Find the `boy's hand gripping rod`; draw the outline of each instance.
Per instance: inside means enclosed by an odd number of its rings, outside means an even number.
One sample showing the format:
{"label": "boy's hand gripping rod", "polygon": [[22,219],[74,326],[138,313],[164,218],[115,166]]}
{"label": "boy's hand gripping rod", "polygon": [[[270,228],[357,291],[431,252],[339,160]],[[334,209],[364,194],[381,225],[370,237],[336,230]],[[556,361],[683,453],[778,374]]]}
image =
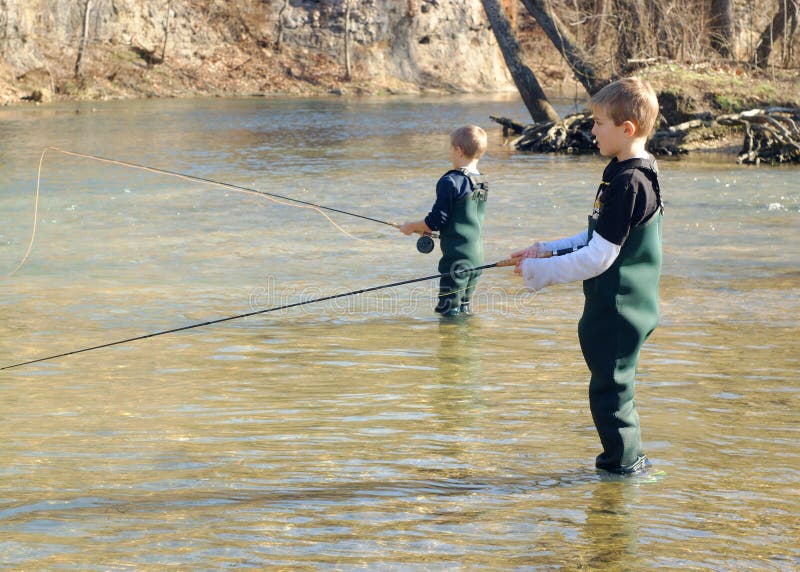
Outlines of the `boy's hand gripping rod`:
{"label": "boy's hand gripping rod", "polygon": [[[23,366],[86,352],[169,334],[253,316],[291,308],[379,290],[419,282],[441,278],[450,274],[436,274],[367,288],[274,307],[207,321],[115,341],[26,361],[6,366],[0,367],[0,371],[7,370]],[[466,274],[490,268],[515,265],[518,259],[506,259],[494,263],[476,267],[453,271],[452,274],[459,275]]]}

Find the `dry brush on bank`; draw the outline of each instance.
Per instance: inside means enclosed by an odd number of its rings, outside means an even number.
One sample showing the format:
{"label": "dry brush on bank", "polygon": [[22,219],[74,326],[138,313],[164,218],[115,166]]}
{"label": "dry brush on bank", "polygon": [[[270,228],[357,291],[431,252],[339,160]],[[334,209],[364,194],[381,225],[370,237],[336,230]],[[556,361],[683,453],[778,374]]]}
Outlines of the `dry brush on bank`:
{"label": "dry brush on bank", "polygon": [[754,66],[759,69],[796,69],[800,64],[800,52],[797,48],[800,29],[800,0],[755,0],[744,2],[729,0],[713,0],[702,2],[681,0],[506,0],[520,43],[531,59],[543,56],[554,49],[565,59],[573,76],[590,93],[597,91],[607,79],[631,74],[655,63],[676,62],[685,64],[714,61]]}

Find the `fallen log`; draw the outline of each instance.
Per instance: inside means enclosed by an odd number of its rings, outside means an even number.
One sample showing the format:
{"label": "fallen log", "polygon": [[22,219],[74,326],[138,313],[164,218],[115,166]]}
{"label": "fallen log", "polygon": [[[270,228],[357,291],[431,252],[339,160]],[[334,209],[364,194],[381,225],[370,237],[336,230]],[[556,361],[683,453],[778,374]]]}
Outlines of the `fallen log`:
{"label": "fallen log", "polygon": [[519,134],[523,131],[525,127],[523,124],[508,118],[494,116],[490,115],[489,118],[503,126],[503,133],[504,137],[508,137],[511,131],[512,132]]}
{"label": "fallen log", "polygon": [[736,114],[721,115],[717,120],[720,124],[744,127],[744,141],[743,146],[737,157],[737,163],[758,164],[765,162],[771,164],[794,163],[800,163],[800,129],[797,124],[800,120],[800,109],[794,108],[770,108],[765,110],[756,109]]}
{"label": "fallen log", "polygon": [[598,151],[591,132],[593,121],[589,112],[567,116],[562,120],[540,123],[536,123],[525,126],[507,118],[490,116],[491,119],[504,126],[504,136],[508,138],[510,131],[519,136],[507,143],[517,150],[546,153],[556,152],[575,153],[592,153]]}

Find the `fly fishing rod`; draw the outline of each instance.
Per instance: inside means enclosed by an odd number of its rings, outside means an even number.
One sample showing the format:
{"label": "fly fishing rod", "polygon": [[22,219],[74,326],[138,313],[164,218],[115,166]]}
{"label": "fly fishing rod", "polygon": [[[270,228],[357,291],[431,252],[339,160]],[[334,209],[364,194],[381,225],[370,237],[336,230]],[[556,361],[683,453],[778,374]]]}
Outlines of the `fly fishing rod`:
{"label": "fly fishing rod", "polygon": [[[273,307],[216,319],[115,341],[26,361],[6,366],[0,367],[0,371],[6,370],[73,355],[141,340],[216,324],[248,317],[306,305],[365,293],[444,277],[450,274],[435,274],[428,276],[415,278],[317,298]],[[460,275],[471,273],[490,268],[515,265],[518,259],[506,259],[494,263],[476,267],[454,270],[451,274]]]}
{"label": "fly fishing rod", "polygon": [[[180,178],[186,180],[204,183],[271,198],[278,199],[313,208],[341,214],[393,227],[399,229],[400,224],[371,217],[349,211],[265,191],[178,172],[91,154],[75,152],[51,146],[44,149],[55,151],[67,155],[90,159],[111,164],[119,165]],[[438,233],[425,233],[418,241],[417,247],[420,252],[427,253],[433,250],[432,238],[438,238]]]}

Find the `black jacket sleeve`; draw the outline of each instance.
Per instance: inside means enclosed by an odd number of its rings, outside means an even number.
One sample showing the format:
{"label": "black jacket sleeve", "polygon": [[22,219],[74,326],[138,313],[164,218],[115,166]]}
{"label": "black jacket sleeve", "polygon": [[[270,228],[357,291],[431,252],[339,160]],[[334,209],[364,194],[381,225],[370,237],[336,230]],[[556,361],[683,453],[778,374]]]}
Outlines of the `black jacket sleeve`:
{"label": "black jacket sleeve", "polygon": [[436,200],[430,212],[424,219],[426,225],[433,231],[438,231],[447,224],[452,211],[453,203],[458,192],[455,182],[451,176],[445,175],[438,180],[436,190]]}

